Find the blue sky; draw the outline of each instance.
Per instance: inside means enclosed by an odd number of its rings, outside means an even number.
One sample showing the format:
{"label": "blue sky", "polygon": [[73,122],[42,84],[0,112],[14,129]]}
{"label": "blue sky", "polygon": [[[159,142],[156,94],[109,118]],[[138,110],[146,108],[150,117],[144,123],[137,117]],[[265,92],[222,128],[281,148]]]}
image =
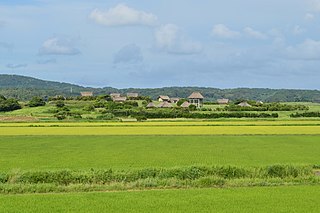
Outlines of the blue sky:
{"label": "blue sky", "polygon": [[245,87],[274,88],[297,88],[320,89],[319,81],[320,77],[320,0],[226,0],[222,1],[214,0],[168,0],[156,1],[130,0],[124,1],[110,0],[106,1],[98,0],[87,1],[83,0],[1,0],[0,5],[0,73],[19,74],[50,80],[69,82],[83,85],[100,87],[109,86],[121,88],[134,87],[191,86],[203,86],[223,88]]}

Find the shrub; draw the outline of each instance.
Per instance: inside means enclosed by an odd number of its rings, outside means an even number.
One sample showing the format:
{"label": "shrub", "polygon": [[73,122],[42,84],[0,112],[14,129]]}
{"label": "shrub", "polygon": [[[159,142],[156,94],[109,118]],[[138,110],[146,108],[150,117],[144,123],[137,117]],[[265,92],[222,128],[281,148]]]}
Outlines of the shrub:
{"label": "shrub", "polygon": [[107,113],[103,114],[97,117],[97,119],[102,120],[112,120],[116,117],[111,113]]}
{"label": "shrub", "polygon": [[0,101],[0,112],[15,111],[13,110],[21,109],[21,106],[16,99],[11,98],[7,99],[3,96],[1,96]]}
{"label": "shrub", "polygon": [[31,107],[45,106],[46,102],[40,97],[36,97],[38,96],[34,97],[29,101],[28,106]]}
{"label": "shrub", "polygon": [[56,101],[55,105],[57,106],[55,107],[61,108],[65,106],[65,105],[64,101],[60,100],[59,100],[57,101]]}

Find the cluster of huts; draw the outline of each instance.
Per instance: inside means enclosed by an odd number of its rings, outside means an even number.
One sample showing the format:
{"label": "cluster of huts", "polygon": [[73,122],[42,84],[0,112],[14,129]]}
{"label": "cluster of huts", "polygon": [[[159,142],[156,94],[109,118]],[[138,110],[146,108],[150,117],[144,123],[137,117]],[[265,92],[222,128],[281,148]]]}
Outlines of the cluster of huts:
{"label": "cluster of huts", "polygon": [[[159,103],[159,104],[156,105],[154,102],[150,102],[147,106],[147,108],[172,108],[174,103],[175,104],[178,103],[180,100],[180,98],[171,98],[168,96],[164,95],[160,95],[157,99]],[[188,97],[188,101],[183,102],[180,106],[180,107],[184,108],[188,108],[190,105],[194,105],[199,108],[203,106],[203,101],[204,97],[198,92],[194,92]]]}
{"label": "cluster of huts", "polygon": [[[150,108],[172,108],[174,103],[175,104],[180,101],[180,98],[170,98],[169,96],[165,95],[161,95],[156,100],[160,103],[156,104],[155,102],[151,102],[145,107]],[[201,108],[203,105],[204,96],[199,92],[194,92],[188,97],[188,101],[183,102],[183,103],[179,106],[183,108],[187,108],[191,105],[195,105],[197,108]],[[124,102],[128,99],[132,98],[136,98],[140,95],[137,93],[127,93],[126,96],[121,96],[121,94],[119,93],[111,93],[110,95],[113,101],[116,102]],[[228,99],[222,98],[224,99],[217,99],[217,103],[220,105],[225,105],[229,104],[229,99]],[[252,106],[248,103],[244,101],[244,102],[239,103],[238,106],[243,107],[250,107]],[[81,96],[93,96],[93,92],[81,92]]]}
{"label": "cluster of huts", "polygon": [[[174,104],[178,103],[180,99],[181,98],[170,98],[169,96],[165,95],[159,95],[157,99],[159,103],[155,104],[154,102],[150,102],[147,106],[147,108],[172,108]],[[181,104],[181,107],[186,108],[187,108],[191,105],[194,105],[199,108],[203,106],[203,101],[204,97],[203,96],[200,92],[193,92],[188,98],[188,100]],[[111,93],[110,95],[113,101],[116,102],[124,102],[128,99],[132,98],[136,98],[140,95],[137,93],[127,93],[126,96],[121,96],[121,94],[119,93]],[[86,96],[84,97],[93,96],[93,92],[81,92],[81,96]]]}

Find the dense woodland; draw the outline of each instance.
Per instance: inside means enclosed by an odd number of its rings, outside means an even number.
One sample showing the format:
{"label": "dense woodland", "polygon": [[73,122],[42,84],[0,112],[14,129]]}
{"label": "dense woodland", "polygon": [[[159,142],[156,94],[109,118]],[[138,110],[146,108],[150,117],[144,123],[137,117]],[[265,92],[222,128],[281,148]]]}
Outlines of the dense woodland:
{"label": "dense woodland", "polygon": [[134,88],[122,89],[118,89],[110,87],[98,88],[92,88],[84,87],[73,84],[48,81],[41,80],[29,77],[14,75],[6,75],[0,74],[0,94],[1,94],[8,98],[15,98],[19,100],[29,100],[35,96],[43,97],[48,96],[54,96],[59,95],[67,97],[74,96],[79,96],[81,91],[92,91],[96,95],[108,94],[116,92],[118,93],[125,94],[128,92],[137,92],[143,96],[148,96],[154,99],[159,95],[167,95],[170,97],[179,97],[184,98],[189,96],[192,92],[197,91],[201,92],[205,97],[205,101],[214,101],[220,98],[226,98],[233,101],[241,99],[250,100],[259,100],[265,102],[320,102],[320,90],[302,90],[280,89],[271,89],[255,88],[251,89],[247,88],[225,89],[210,88],[204,87],[171,87],[148,89],[140,89]]}

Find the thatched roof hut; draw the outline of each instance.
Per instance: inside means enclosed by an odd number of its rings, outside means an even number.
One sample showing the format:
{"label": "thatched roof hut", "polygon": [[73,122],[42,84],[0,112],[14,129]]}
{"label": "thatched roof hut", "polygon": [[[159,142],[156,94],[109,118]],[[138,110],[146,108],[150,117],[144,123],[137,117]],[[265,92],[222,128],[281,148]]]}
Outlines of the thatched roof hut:
{"label": "thatched roof hut", "polygon": [[162,102],[166,101],[169,102],[170,100],[169,96],[164,95],[160,95],[158,98],[159,101]]}
{"label": "thatched roof hut", "polygon": [[191,104],[188,102],[186,101],[180,105],[182,106],[180,107],[184,108],[188,108]]}
{"label": "thatched roof hut", "polygon": [[89,97],[93,96],[93,92],[85,91],[84,92],[80,92],[81,94],[81,96],[85,97]]}
{"label": "thatched roof hut", "polygon": [[194,92],[187,98],[192,99],[204,99],[204,98],[200,92]]}
{"label": "thatched roof hut", "polygon": [[127,93],[127,97],[130,98],[136,98],[140,95],[137,93]]}
{"label": "thatched roof hut", "polygon": [[155,108],[157,106],[152,102],[151,102],[145,107],[148,108]]}
{"label": "thatched roof hut", "polygon": [[124,102],[128,99],[125,97],[114,97],[113,100],[115,102]]}
{"label": "thatched roof hut", "polygon": [[172,104],[166,101],[162,102],[156,107],[161,108],[172,108],[173,107]]}
{"label": "thatched roof hut", "polygon": [[170,98],[170,103],[177,103],[180,99],[181,98]]}
{"label": "thatched roof hut", "polygon": [[228,99],[222,98],[224,99],[217,99],[217,103],[222,105],[227,104],[229,103],[229,99]]}
{"label": "thatched roof hut", "polygon": [[111,98],[116,98],[121,96],[121,94],[119,93],[112,93],[110,94]]}
{"label": "thatched roof hut", "polygon": [[238,106],[243,107],[253,107],[251,105],[246,102],[242,102],[238,104]]}
{"label": "thatched roof hut", "polygon": [[199,108],[203,106],[203,100],[204,98],[200,92],[194,92],[187,98],[189,99],[189,103],[194,105]]}

